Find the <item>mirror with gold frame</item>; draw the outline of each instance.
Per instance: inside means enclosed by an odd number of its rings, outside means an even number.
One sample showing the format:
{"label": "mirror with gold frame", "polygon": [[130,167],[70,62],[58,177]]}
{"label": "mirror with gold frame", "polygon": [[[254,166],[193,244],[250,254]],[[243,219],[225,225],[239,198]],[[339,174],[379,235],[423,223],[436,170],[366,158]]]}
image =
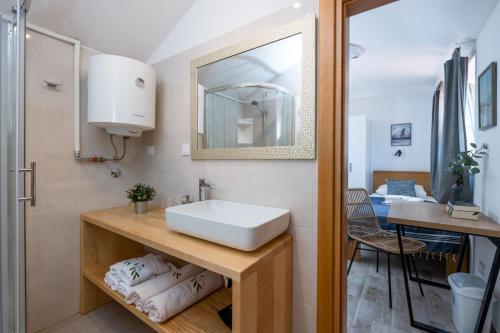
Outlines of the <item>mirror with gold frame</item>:
{"label": "mirror with gold frame", "polygon": [[311,15],[278,28],[256,38],[239,43],[196,59],[191,64],[191,95],[192,101],[191,126],[192,130],[191,146],[193,159],[315,159],[316,155],[315,68],[316,61],[315,40],[315,17]]}

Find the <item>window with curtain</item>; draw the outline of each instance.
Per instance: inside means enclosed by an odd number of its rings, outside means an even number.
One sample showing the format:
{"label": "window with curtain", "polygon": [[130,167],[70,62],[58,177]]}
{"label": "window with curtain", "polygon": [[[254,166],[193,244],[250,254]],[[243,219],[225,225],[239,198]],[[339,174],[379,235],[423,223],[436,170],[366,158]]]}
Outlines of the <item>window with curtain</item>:
{"label": "window with curtain", "polygon": [[476,89],[476,59],[475,55],[470,57],[468,68],[468,77],[466,97],[466,104],[464,118],[465,125],[466,131],[466,140],[468,144],[475,141],[474,135],[475,123],[475,111]]}

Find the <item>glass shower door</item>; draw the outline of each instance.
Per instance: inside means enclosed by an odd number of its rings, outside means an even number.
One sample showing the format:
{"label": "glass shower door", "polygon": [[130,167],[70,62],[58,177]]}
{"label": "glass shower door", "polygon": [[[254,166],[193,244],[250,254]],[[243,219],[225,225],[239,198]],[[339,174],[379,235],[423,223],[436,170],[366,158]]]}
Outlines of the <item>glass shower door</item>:
{"label": "glass shower door", "polygon": [[25,45],[26,13],[30,1],[17,0],[14,8],[0,8],[1,19],[0,24],[0,171],[0,272],[1,278],[0,299],[0,333],[25,332],[25,204],[32,198],[26,198],[24,180],[26,173],[33,173],[33,168],[24,168],[24,90]]}

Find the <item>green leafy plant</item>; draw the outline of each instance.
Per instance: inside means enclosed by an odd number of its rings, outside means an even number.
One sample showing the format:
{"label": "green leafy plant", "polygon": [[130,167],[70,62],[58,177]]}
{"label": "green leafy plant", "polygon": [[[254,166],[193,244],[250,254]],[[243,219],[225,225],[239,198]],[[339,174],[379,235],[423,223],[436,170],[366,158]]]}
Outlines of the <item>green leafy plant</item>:
{"label": "green leafy plant", "polygon": [[149,201],[153,200],[156,195],[156,191],[152,186],[144,184],[138,183],[133,186],[133,187],[126,191],[127,197],[129,199],[133,202],[136,202]]}
{"label": "green leafy plant", "polygon": [[469,145],[473,148],[459,153],[455,159],[450,162],[448,166],[448,170],[456,177],[456,185],[464,185],[464,175],[469,173],[474,174],[480,173],[479,164],[477,160],[482,158],[486,153],[487,155],[488,145],[484,143],[479,148],[474,142]]}

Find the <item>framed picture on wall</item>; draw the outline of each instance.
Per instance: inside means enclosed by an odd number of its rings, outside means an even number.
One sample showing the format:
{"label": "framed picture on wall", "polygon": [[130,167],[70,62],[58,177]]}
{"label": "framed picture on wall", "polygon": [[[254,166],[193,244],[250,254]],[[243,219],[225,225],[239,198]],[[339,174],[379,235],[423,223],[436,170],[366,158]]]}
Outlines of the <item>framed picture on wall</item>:
{"label": "framed picture on wall", "polygon": [[484,130],[497,126],[497,62],[493,62],[479,75],[478,82],[478,119],[479,129]]}
{"label": "framed picture on wall", "polygon": [[412,134],[412,124],[410,123],[405,123],[401,124],[392,124],[391,127],[391,146],[411,146],[412,142],[411,140]]}

